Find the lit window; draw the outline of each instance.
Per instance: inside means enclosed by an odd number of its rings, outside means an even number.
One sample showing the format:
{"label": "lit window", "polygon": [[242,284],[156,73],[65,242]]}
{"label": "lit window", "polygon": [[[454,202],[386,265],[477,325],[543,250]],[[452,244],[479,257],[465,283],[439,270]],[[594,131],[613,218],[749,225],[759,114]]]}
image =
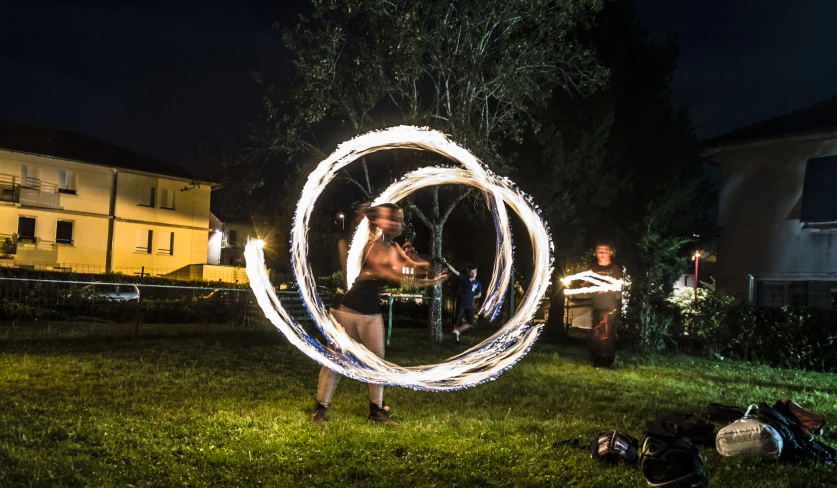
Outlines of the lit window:
{"label": "lit window", "polygon": [[158,232],[158,254],[165,255],[173,255],[173,246],[174,236],[173,232]]}
{"label": "lit window", "polygon": [[18,240],[28,240],[35,241],[35,218],[29,217],[20,216],[18,226]]}
{"label": "lit window", "polygon": [[156,202],[156,187],[150,186],[142,186],[140,188],[139,201],[138,205],[143,206],[154,207]]}
{"label": "lit window", "polygon": [[73,231],[74,221],[66,221],[58,220],[56,228],[56,242],[64,244],[73,244]]}
{"label": "lit window", "polygon": [[147,254],[151,253],[152,230],[141,229],[136,231],[136,253],[143,253]]}
{"label": "lit window", "polygon": [[76,194],[77,174],[75,171],[59,170],[59,187],[58,189],[59,193],[72,194]]}

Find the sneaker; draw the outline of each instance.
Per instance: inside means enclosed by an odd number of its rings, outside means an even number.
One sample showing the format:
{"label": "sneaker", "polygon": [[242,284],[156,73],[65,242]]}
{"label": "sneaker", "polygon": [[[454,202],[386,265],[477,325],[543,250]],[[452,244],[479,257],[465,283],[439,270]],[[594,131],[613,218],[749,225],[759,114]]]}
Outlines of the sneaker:
{"label": "sneaker", "polygon": [[454,341],[455,343],[459,343],[460,341],[460,332],[456,330],[453,330],[452,332],[454,337]]}
{"label": "sneaker", "polygon": [[324,424],[328,420],[326,415],[327,407],[322,406],[321,404],[317,403],[314,411],[312,415],[311,419],[314,424]]}
{"label": "sneaker", "polygon": [[369,406],[370,414],[369,412],[368,420],[389,425],[397,425],[397,422],[396,422],[390,418],[387,412],[384,408],[378,407],[375,403],[370,403]]}

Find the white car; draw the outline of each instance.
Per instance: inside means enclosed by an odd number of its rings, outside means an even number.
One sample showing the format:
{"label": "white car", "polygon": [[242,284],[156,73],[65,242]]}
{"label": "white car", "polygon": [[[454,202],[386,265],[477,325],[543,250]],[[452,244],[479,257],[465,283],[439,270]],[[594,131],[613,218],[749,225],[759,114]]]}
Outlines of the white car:
{"label": "white car", "polygon": [[117,302],[134,302],[139,300],[140,293],[138,287],[133,284],[103,284],[98,283],[88,285],[82,288],[77,292],[72,295],[89,300],[105,300]]}

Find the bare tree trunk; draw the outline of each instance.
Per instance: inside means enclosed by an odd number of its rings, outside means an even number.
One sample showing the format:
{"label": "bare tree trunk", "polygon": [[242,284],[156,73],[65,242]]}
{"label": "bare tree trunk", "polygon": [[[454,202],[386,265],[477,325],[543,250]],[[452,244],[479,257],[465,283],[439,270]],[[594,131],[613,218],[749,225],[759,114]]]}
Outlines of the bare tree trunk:
{"label": "bare tree trunk", "polygon": [[[432,208],[429,218],[414,205],[410,205],[410,209],[413,213],[431,232],[431,245],[430,254],[432,259],[434,272],[438,274],[441,270],[443,244],[442,243],[442,231],[447,220],[453,210],[472,190],[467,190],[459,195],[445,210],[443,214],[440,210],[439,193],[438,187],[432,187]],[[431,341],[438,343],[443,340],[442,325],[442,287],[440,283],[432,288],[432,299],[428,305],[429,318],[428,323],[428,334]]]}
{"label": "bare tree trunk", "polygon": [[[440,217],[439,196],[438,187],[434,187],[432,192],[433,204],[431,220],[432,224],[431,229],[431,253],[434,270],[437,274],[439,271],[439,267],[437,263],[442,259],[442,232],[443,222],[440,223]],[[442,288],[441,284],[436,284],[432,290],[432,299],[429,304],[428,336],[432,342],[439,343],[443,341],[442,324]]]}

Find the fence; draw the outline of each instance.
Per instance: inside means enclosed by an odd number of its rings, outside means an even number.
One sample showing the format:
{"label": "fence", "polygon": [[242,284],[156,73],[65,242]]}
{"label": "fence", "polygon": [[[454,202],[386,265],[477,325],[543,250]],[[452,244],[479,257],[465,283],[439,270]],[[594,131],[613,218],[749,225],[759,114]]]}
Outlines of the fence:
{"label": "fence", "polygon": [[[116,280],[106,281],[85,281],[0,277],[0,322],[44,322],[87,323],[92,322],[134,324],[138,331],[142,324],[223,324],[239,326],[255,326],[268,325],[249,288],[193,286],[121,282]],[[296,291],[276,291],[285,308],[300,322],[311,321]],[[321,296],[325,305],[330,306],[330,296]]]}
{"label": "fence", "polygon": [[[60,263],[55,261],[57,254],[56,242],[38,238],[36,242],[7,240],[3,242],[4,235],[0,233],[0,242],[4,254],[0,254],[0,268],[33,271],[41,271],[89,274],[107,274],[107,269],[104,265],[69,263]],[[247,282],[244,267],[201,264],[194,264],[176,268],[155,268],[143,266],[114,266],[111,270],[111,274],[119,274],[131,277],[159,277],[190,281],[200,281],[223,282],[233,284]],[[49,257],[53,260],[37,261],[27,261],[15,258],[17,253],[33,256]],[[286,277],[283,273],[277,276]]]}
{"label": "fence", "polygon": [[[144,324],[226,324],[236,326],[270,326],[249,287],[240,285],[217,286],[208,282],[198,283],[127,274],[93,275],[16,270],[15,274],[0,275],[0,323],[20,322],[133,324],[137,330]],[[381,310],[388,327],[388,340],[393,328],[422,328],[427,326],[429,315],[429,302],[434,298],[417,294],[383,294],[381,298]],[[277,294],[284,307],[299,323],[310,324],[311,320],[292,282],[285,281],[289,276],[276,274],[273,276]],[[452,324],[455,301],[453,294],[447,293],[442,300],[443,326],[447,328]],[[332,305],[331,290],[321,287],[320,298],[327,308]],[[497,321],[504,322],[507,311],[505,307]],[[541,309],[548,309],[548,302]]]}

